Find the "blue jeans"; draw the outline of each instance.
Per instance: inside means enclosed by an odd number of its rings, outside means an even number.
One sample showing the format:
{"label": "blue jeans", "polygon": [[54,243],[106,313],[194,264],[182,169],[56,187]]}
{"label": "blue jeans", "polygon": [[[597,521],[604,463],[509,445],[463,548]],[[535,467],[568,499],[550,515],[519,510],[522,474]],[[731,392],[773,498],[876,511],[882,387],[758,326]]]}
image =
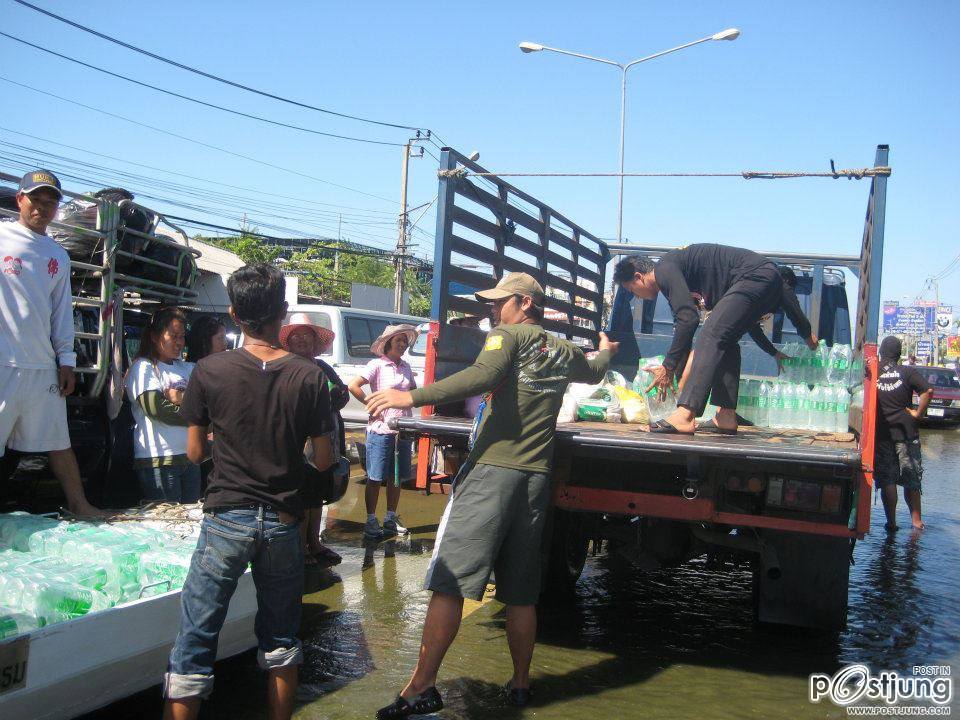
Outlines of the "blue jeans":
{"label": "blue jeans", "polygon": [[[394,481],[394,453],[397,442],[398,435],[367,432],[366,437],[366,446],[365,461],[368,480],[375,482]],[[398,454],[399,478],[401,482],[410,479],[412,462],[412,442],[408,440],[401,440],[397,449]]]}
{"label": "blue jeans", "polygon": [[179,465],[175,466],[138,468],[136,472],[141,491],[142,499],[149,502],[195,503],[199,500],[201,475],[199,466],[191,463],[186,465]]}
{"label": "blue jeans", "polygon": [[249,562],[257,592],[258,608],[254,629],[258,640],[258,664],[265,670],[297,665],[302,662],[301,642],[298,638],[303,587],[303,557],[299,532],[299,521],[281,524],[277,512],[267,506],[260,505],[242,509],[213,510],[204,516],[198,541],[181,594],[181,627],[171,653],[164,681],[164,696],[171,699],[209,696],[214,682],[213,671],[220,632],[226,617],[230,600]]}

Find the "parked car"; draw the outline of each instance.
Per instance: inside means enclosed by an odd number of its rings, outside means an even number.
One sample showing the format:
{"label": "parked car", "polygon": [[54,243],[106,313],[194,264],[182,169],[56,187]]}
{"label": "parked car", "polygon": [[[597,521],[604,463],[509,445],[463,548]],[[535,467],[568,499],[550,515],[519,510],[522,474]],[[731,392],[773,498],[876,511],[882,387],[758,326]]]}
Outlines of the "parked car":
{"label": "parked car", "polygon": [[[934,392],[926,413],[925,420],[932,423],[960,423],[960,377],[957,370],[943,367],[917,366],[916,369],[932,387]],[[915,395],[913,404],[916,408],[918,399]]]}
{"label": "parked car", "polygon": [[[370,345],[388,325],[403,323],[419,326],[425,320],[419,317],[330,305],[308,304],[297,304],[289,306],[287,321],[292,313],[306,313],[314,323],[332,330],[336,336],[331,348],[321,357],[335,369],[345,383],[349,383],[366,365],[373,356],[370,351]],[[366,424],[368,416],[364,406],[351,396],[349,403],[341,412],[345,421]],[[414,370],[418,385],[423,384],[424,355],[413,354],[406,357]]]}

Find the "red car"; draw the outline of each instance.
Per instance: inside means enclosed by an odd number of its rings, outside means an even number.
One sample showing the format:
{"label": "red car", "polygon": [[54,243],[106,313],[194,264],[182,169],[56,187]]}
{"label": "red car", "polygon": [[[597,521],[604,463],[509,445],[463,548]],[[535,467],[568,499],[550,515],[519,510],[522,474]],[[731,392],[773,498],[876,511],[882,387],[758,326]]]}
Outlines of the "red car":
{"label": "red car", "polygon": [[[933,389],[933,397],[928,407],[925,419],[928,421],[956,423],[960,422],[960,378],[956,370],[940,367],[918,366],[914,368],[926,379]],[[918,397],[914,396],[913,406],[916,407]]]}

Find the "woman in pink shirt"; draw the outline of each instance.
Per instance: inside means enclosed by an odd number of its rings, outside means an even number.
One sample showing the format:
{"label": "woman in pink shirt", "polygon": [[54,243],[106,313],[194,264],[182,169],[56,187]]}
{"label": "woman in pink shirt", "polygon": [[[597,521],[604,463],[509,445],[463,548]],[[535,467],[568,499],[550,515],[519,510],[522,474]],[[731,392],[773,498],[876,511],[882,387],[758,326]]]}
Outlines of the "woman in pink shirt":
{"label": "woman in pink shirt", "polygon": [[[412,410],[389,409],[368,421],[366,439],[366,459],[367,483],[365,497],[367,516],[364,531],[365,538],[377,539],[406,533],[407,529],[400,523],[397,511],[401,491],[400,484],[411,477],[412,441],[399,439],[397,433],[389,428],[388,422],[391,418],[412,416]],[[412,367],[401,357],[417,337],[416,329],[412,325],[402,324],[387,327],[371,345],[371,352],[377,357],[369,362],[363,372],[348,385],[350,393],[361,402],[365,403],[364,385],[369,385],[371,392],[387,389],[411,390],[417,387]],[[380,485],[387,484],[387,509],[382,528],[376,516]],[[395,453],[397,471],[395,476]]]}

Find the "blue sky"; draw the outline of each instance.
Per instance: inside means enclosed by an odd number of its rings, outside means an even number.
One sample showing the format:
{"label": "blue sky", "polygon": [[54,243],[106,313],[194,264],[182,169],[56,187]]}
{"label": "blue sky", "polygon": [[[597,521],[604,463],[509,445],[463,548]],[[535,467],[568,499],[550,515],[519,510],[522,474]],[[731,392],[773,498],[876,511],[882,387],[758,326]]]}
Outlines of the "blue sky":
{"label": "blue sky", "polygon": [[[616,171],[620,74],[613,68],[550,53],[521,54],[516,44],[524,39],[626,62],[734,26],[743,31],[736,42],[711,42],[635,67],[630,73],[627,112],[627,171],[825,170],[832,157],[840,168],[870,166],[878,143],[892,146],[883,298],[913,298],[957,253],[960,93],[958,89],[960,4],[953,2],[661,3],[639,2],[332,3],[148,2],[34,0],[38,5],[162,55],[256,87],[342,112],[433,129],[441,140],[465,152],[477,150],[489,170]],[[243,213],[263,229],[336,235],[339,213],[343,236],[385,247],[395,243],[401,148],[352,143],[272,127],[158,94],[65,62],[0,37],[0,76],[279,166],[272,168],[109,117],[0,81],[3,99],[0,140],[146,176],[126,183],[148,205],[234,227]],[[627,179],[623,235],[629,240],[663,245],[710,241],[763,249],[858,252],[869,183],[844,180]],[[291,107],[200,78],[92,37],[13,3],[1,0],[4,32],[186,95],[318,130],[402,143],[409,134]],[[521,179],[515,182],[600,237],[613,237],[616,230],[616,179]],[[428,156],[411,165],[410,205],[428,203],[436,195],[436,161]],[[416,231],[417,254],[432,254],[433,208]],[[941,282],[941,299],[960,306],[960,270]],[[199,178],[189,179],[90,155],[88,150]],[[15,170],[11,157],[36,153],[0,144],[0,169]],[[189,185],[189,192],[157,185],[158,181]],[[228,207],[223,192],[243,196]],[[176,208],[163,200],[191,203],[192,209]],[[246,188],[231,191],[208,180]]]}

